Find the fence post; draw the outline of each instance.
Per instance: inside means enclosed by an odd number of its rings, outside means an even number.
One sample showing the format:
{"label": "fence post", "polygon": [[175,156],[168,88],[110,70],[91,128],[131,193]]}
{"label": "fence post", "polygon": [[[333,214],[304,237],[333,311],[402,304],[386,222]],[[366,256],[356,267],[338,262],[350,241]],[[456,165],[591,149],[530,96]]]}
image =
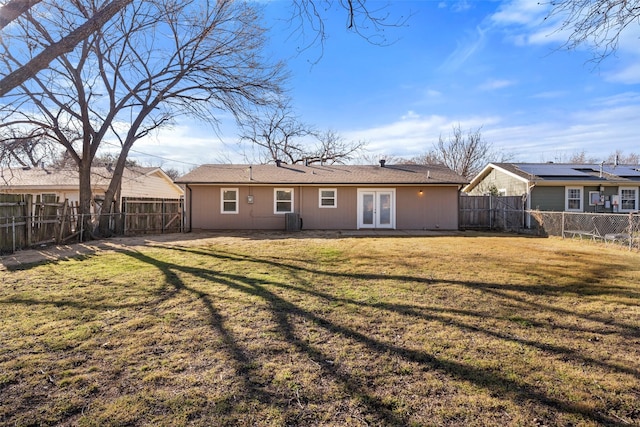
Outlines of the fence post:
{"label": "fence post", "polygon": [[161,204],[161,230],[162,228],[161,234],[164,234],[165,230],[165,200],[163,197]]}
{"label": "fence post", "polygon": [[12,216],[12,252],[15,252],[16,250],[16,239],[15,220],[15,216]]}
{"label": "fence post", "polygon": [[561,215],[561,235],[564,240],[565,234],[565,212],[563,211]]}
{"label": "fence post", "polygon": [[629,222],[628,228],[629,242],[629,250],[632,250],[633,246],[633,236],[634,232],[633,223],[633,212],[629,213],[629,218],[628,222]]}
{"label": "fence post", "polygon": [[493,230],[493,196],[491,195],[489,195],[489,229],[492,230]]}

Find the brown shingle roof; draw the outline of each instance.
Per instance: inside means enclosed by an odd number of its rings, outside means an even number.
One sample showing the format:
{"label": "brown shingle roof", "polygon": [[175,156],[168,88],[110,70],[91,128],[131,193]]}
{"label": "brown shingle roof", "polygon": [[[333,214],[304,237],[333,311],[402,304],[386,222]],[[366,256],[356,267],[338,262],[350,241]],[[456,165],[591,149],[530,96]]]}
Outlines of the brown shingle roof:
{"label": "brown shingle roof", "polygon": [[280,167],[271,164],[267,165],[203,165],[175,181],[180,184],[270,184],[311,185],[316,184],[329,185],[336,185],[355,184],[360,185],[393,184],[402,185],[415,184],[419,185],[438,184],[467,184],[467,180],[443,165],[388,165],[384,167],[368,165],[319,165],[313,164],[308,166],[284,164]]}
{"label": "brown shingle roof", "polygon": [[[0,171],[0,191],[2,187],[23,188],[39,188],[43,187],[60,189],[65,188],[78,188],[79,182],[79,175],[77,170],[71,169],[31,168],[2,168]],[[105,167],[92,167],[92,172],[91,183],[93,187],[102,187],[107,188],[112,176],[112,171]],[[133,168],[126,168],[123,172],[123,179],[133,179],[157,169],[158,168],[150,168],[137,167]]]}

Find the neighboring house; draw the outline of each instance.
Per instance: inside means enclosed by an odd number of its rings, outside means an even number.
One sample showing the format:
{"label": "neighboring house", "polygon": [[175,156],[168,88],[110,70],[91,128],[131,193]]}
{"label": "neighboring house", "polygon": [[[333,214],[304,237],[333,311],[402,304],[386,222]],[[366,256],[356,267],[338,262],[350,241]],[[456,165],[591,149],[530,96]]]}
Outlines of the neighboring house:
{"label": "neighboring house", "polygon": [[526,209],[551,211],[594,212],[611,212],[615,213],[632,212],[639,210],[640,186],[640,166],[599,164],[524,163],[490,163],[462,190],[470,195],[495,194],[510,196],[523,196],[526,201]]}
{"label": "neighboring house", "polygon": [[286,165],[279,162],[275,165],[203,165],[175,181],[185,186],[186,229],[286,229],[287,217],[301,217],[303,229],[435,229],[452,230],[458,228],[458,200],[460,188],[469,181],[444,166],[432,165],[385,165],[383,160],[380,166],[316,165]]}
{"label": "neighboring house", "polygon": [[[62,201],[67,200],[73,204],[79,201],[79,176],[77,170],[69,169],[54,169],[37,167],[39,168],[8,168],[0,169],[0,193],[17,194],[32,194],[35,202],[37,196],[47,195],[56,196]],[[183,190],[177,185],[160,168],[150,167],[133,167],[124,169],[120,197],[142,197],[175,199],[183,196]],[[93,167],[91,180],[93,199],[99,201],[103,199],[112,176],[112,169],[107,167]]]}

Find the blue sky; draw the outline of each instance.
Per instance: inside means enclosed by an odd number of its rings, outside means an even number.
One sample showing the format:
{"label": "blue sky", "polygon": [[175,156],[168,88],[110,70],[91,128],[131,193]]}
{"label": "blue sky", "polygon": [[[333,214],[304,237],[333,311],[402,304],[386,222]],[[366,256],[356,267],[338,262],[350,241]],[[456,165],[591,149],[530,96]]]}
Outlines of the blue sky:
{"label": "blue sky", "polygon": [[[565,161],[573,154],[584,150],[589,157],[604,159],[617,149],[625,153],[640,152],[640,26],[633,27],[623,35],[618,53],[597,65],[589,61],[591,54],[587,49],[570,51],[559,49],[567,36],[543,20],[547,10],[537,0],[505,1],[412,1],[368,2],[373,6],[385,6],[392,20],[412,14],[403,26],[386,28],[384,33],[390,43],[383,46],[373,44],[345,29],[345,12],[336,8],[327,12],[327,39],[323,47],[317,45],[298,52],[305,42],[280,21],[290,15],[290,1],[264,2],[266,19],[273,25],[269,48],[273,57],[287,60],[291,78],[289,85],[294,107],[301,120],[318,128],[335,130],[348,140],[366,140],[368,154],[410,158],[428,152],[441,135],[446,137],[458,123],[464,131],[480,129],[483,137],[513,160],[522,162]],[[136,144],[132,155],[144,161],[188,171],[194,164],[243,162],[242,148],[238,146],[235,129],[229,120],[223,120],[220,137],[214,136],[210,128],[182,119],[173,128]],[[149,158],[139,153],[151,153],[162,158]]]}

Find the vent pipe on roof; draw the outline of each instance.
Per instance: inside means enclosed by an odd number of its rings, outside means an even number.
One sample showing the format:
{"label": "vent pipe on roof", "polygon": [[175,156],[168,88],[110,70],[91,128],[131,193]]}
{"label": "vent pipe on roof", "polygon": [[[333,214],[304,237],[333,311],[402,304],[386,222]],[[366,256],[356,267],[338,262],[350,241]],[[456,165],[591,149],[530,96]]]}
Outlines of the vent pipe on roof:
{"label": "vent pipe on roof", "polygon": [[603,178],[603,166],[605,162],[603,161],[600,163],[599,178]]}
{"label": "vent pipe on roof", "polygon": [[276,159],[275,162],[277,167],[281,167],[281,165],[282,161],[280,159]]}
{"label": "vent pipe on roof", "polygon": [[380,159],[379,162],[381,167],[385,167],[386,160],[384,159]]}
{"label": "vent pipe on roof", "polygon": [[249,169],[249,178],[251,182],[253,180],[252,167],[250,164]]}

